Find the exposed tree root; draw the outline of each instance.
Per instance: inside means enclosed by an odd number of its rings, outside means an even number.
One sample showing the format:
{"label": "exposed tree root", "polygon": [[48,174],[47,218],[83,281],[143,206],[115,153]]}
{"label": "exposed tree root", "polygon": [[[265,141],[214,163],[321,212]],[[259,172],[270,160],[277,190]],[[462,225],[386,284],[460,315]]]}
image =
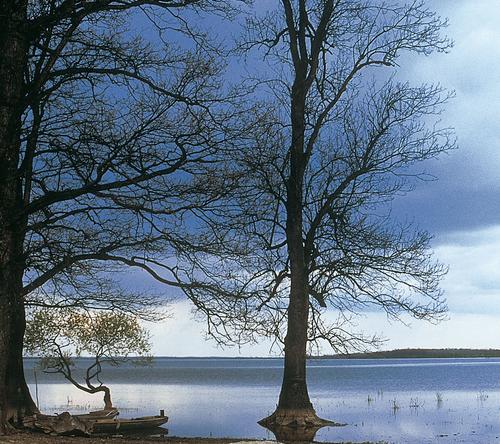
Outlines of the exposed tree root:
{"label": "exposed tree root", "polygon": [[312,441],[320,428],[327,426],[342,426],[346,425],[323,419],[317,416],[313,408],[307,409],[288,409],[278,408],[273,414],[259,421],[258,423],[273,432],[276,437],[279,441]]}
{"label": "exposed tree root", "polygon": [[19,418],[17,410],[11,408],[7,408],[3,416],[2,421],[0,425],[0,435],[7,435],[18,431],[17,424],[21,429],[22,425]]}
{"label": "exposed tree root", "polygon": [[332,421],[326,420],[318,417],[313,409],[288,409],[278,408],[273,414],[259,421],[259,424],[266,427],[275,426],[302,427],[321,427],[330,425],[331,426],[340,426],[345,424],[339,424]]}
{"label": "exposed tree root", "polygon": [[16,429],[9,421],[5,421],[0,424],[0,436],[8,435],[16,431]]}

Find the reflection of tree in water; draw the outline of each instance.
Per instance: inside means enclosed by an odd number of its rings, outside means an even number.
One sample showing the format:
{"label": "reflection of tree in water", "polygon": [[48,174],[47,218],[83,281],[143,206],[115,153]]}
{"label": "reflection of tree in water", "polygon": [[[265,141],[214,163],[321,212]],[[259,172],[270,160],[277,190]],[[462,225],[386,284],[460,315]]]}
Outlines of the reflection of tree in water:
{"label": "reflection of tree in water", "polygon": [[314,441],[317,432],[322,428],[326,426],[336,427],[345,426],[346,424],[335,423],[335,422],[324,420],[324,425],[310,425],[298,426],[290,425],[286,426],[266,425],[260,422],[261,425],[271,431],[275,436],[277,441],[282,442],[310,442]]}

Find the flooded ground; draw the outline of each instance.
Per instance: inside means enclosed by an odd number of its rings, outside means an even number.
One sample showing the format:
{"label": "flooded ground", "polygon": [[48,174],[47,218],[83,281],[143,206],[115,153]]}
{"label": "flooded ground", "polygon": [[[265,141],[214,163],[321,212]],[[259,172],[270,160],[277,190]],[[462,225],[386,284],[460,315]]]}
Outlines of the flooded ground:
{"label": "flooded ground", "polygon": [[[449,442],[482,443],[500,442],[500,359],[451,359],[441,360],[419,359],[392,360],[314,360],[309,363],[310,394],[319,416],[348,424],[344,427],[325,427],[316,434],[316,441],[379,441],[413,443]],[[282,361],[278,359],[200,359],[156,358],[153,367],[106,368],[101,378],[111,386],[114,405],[121,409],[122,417],[130,417],[157,414],[163,408],[171,419],[167,425],[170,435],[189,436],[252,438],[273,438],[272,434],[255,422],[273,411],[279,391]],[[59,375],[42,375],[37,369],[38,397],[41,409],[46,412],[75,411],[101,407],[100,399],[81,392],[65,383]],[[31,388],[35,396],[34,372],[35,361],[27,360],[27,371]],[[79,360],[78,366],[83,368],[87,361]]]}

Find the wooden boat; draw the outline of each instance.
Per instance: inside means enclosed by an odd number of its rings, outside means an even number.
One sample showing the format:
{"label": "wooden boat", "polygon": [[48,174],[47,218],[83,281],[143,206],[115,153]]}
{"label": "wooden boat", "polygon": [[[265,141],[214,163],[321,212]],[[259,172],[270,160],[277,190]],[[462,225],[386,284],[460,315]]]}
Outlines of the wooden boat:
{"label": "wooden boat", "polygon": [[119,413],[117,409],[113,409],[111,410],[104,410],[92,411],[88,413],[84,414],[80,414],[72,415],[77,417],[81,419],[111,419],[117,416]]}
{"label": "wooden boat", "polygon": [[[88,413],[82,414],[71,414],[72,417],[74,417],[85,420],[88,419],[111,419],[117,416],[119,413],[117,409],[110,410],[104,410],[92,411]],[[61,415],[57,413],[54,415],[50,415],[39,413],[33,415],[35,420],[54,418]],[[63,412],[66,413],[68,412]]]}
{"label": "wooden boat", "polygon": [[154,416],[150,416],[127,419],[96,419],[93,423],[93,433],[109,433],[125,431],[138,431],[158,427],[164,424],[168,421],[168,417],[163,415],[158,415]]}

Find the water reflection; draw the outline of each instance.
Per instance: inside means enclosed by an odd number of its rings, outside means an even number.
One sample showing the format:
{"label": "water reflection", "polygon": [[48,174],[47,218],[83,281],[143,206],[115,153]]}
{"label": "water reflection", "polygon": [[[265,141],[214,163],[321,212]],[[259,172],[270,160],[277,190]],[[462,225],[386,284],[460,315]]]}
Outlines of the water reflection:
{"label": "water reflection", "polygon": [[[296,420],[286,425],[282,424],[278,424],[275,415],[277,414],[277,410],[274,414],[259,421],[258,424],[271,431],[279,442],[310,442],[314,441],[317,432],[323,427],[332,426],[338,427],[347,425],[337,423],[317,417],[313,412],[306,413],[303,419],[299,425]],[[285,414],[284,418],[287,418]]]}
{"label": "water reflection", "polygon": [[276,426],[268,429],[270,429],[278,441],[283,442],[313,442],[318,431],[322,428],[321,426],[309,427]]}
{"label": "water reflection", "polygon": [[[260,370],[255,362],[240,360],[231,368],[231,361],[224,361],[223,365],[202,360],[198,364],[186,363],[190,370],[183,371],[182,360],[175,360],[175,367],[169,368],[171,361],[162,362],[159,369],[137,369],[108,374],[114,402],[120,408],[122,417],[133,417],[157,414],[163,407],[169,417],[170,435],[270,439],[297,439],[301,433],[301,439],[323,441],[378,441],[416,443],[452,442],[483,443],[498,442],[500,427],[500,379],[496,365],[478,361],[467,364],[430,366],[385,366],[383,372],[374,367],[344,368],[340,365],[314,368],[310,373],[310,393],[317,415],[349,424],[345,427],[324,427],[318,430],[279,430],[274,434],[258,425],[257,421],[275,410],[279,392],[279,361],[271,364],[263,359],[264,368]],[[102,408],[102,399],[89,396],[66,384],[56,384],[39,377],[39,397],[42,411],[48,413]]]}

